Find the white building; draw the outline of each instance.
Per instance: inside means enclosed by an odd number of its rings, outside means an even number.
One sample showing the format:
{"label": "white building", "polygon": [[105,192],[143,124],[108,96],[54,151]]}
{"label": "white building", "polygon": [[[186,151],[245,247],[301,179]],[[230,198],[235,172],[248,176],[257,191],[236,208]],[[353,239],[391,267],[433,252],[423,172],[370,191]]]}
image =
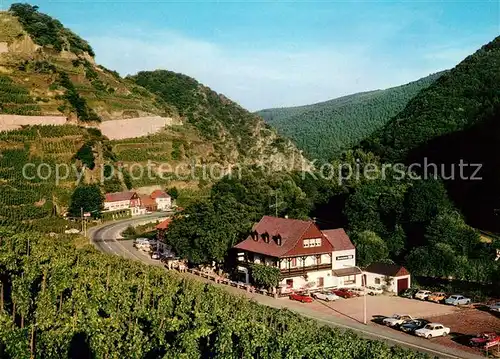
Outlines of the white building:
{"label": "white building", "polygon": [[355,248],[343,229],[337,229],[321,231],[314,222],[268,216],[264,216],[253,228],[249,237],[235,246],[238,264],[237,269],[241,275],[241,279],[247,283],[251,281],[249,268],[252,263],[262,264],[279,267],[281,273],[280,286],[283,291],[327,288],[345,286],[361,286],[361,271],[355,266],[356,260]]}
{"label": "white building", "polygon": [[141,202],[139,197],[137,193],[133,191],[126,191],[124,192],[108,193],[105,195],[104,208],[105,211],[117,211],[129,209],[132,216],[140,215],[145,213],[145,209],[141,207]]}
{"label": "white building", "polygon": [[399,265],[376,262],[374,262],[364,269],[364,274],[366,277],[366,286],[383,287],[389,292],[392,292],[398,294],[411,286],[411,277],[409,272],[403,267]]}
{"label": "white building", "polygon": [[171,209],[172,205],[172,201],[170,195],[169,195],[163,191],[159,190],[156,190],[152,192],[150,197],[155,200],[155,201],[157,205],[157,209],[160,211],[166,211]]}

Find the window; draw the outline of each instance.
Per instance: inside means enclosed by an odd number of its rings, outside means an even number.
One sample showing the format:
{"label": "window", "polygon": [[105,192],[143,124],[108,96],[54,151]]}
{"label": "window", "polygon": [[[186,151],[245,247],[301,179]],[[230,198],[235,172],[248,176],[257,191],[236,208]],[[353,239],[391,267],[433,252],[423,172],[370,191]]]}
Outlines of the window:
{"label": "window", "polygon": [[344,282],[345,285],[350,284],[354,284],[356,282],[356,278],[355,275],[351,275],[353,276],[349,276],[345,277]]}
{"label": "window", "polygon": [[292,267],[296,267],[297,265],[297,258],[291,258],[291,261],[290,266]]}
{"label": "window", "polygon": [[303,246],[304,248],[317,247],[321,246],[322,240],[321,242],[321,238],[314,238],[310,239],[304,239],[303,242]]}
{"label": "window", "polygon": [[381,283],[380,278],[375,278],[374,282],[376,282],[374,283],[379,285]]}
{"label": "window", "polygon": [[293,279],[287,279],[286,282],[286,287],[289,288],[293,288]]}
{"label": "window", "polygon": [[321,259],[321,255],[320,255],[316,257],[316,264],[319,264],[317,265],[321,264],[322,260]]}

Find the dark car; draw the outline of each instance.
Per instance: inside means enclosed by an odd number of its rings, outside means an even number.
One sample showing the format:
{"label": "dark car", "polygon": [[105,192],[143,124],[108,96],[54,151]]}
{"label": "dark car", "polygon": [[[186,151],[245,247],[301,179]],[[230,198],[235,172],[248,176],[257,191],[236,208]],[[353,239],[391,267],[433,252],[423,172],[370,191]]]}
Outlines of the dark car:
{"label": "dark car", "polygon": [[407,288],[407,289],[403,291],[400,295],[402,297],[413,299],[414,297],[414,296],[418,290],[413,288]]}
{"label": "dark car", "polygon": [[412,320],[402,324],[399,328],[404,332],[413,334],[415,331],[424,327],[430,322],[424,319],[414,319]]}

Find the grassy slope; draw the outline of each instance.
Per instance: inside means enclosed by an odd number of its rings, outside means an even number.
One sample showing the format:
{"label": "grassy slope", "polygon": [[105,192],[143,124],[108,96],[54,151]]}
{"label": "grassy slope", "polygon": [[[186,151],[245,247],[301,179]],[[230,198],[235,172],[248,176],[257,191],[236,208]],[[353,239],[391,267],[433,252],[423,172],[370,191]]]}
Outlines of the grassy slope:
{"label": "grassy slope", "polygon": [[262,110],[258,112],[268,123],[277,128],[279,132],[290,137],[297,143],[298,147],[305,151],[310,157],[327,160],[337,155],[342,151],[351,147],[380,127],[394,115],[405,107],[407,102],[421,90],[428,86],[443,73],[437,73],[408,84],[384,90],[379,90],[355,94],[311,105],[287,108]]}

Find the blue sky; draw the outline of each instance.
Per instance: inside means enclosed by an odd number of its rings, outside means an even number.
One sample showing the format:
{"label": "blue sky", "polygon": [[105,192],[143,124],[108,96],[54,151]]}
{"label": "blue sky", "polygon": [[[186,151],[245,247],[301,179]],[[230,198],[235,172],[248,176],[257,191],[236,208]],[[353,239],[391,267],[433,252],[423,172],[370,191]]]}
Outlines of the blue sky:
{"label": "blue sky", "polygon": [[[265,108],[309,104],[356,92],[391,87],[412,81],[431,73],[452,67],[478,48],[500,34],[500,6],[498,1],[374,1],[193,1],[70,1],[41,0],[36,2],[41,11],[57,18],[90,42],[96,53],[97,62],[118,71],[123,75],[160,68],[184,73],[228,96],[250,110]],[[0,1],[5,8],[13,1]]]}

